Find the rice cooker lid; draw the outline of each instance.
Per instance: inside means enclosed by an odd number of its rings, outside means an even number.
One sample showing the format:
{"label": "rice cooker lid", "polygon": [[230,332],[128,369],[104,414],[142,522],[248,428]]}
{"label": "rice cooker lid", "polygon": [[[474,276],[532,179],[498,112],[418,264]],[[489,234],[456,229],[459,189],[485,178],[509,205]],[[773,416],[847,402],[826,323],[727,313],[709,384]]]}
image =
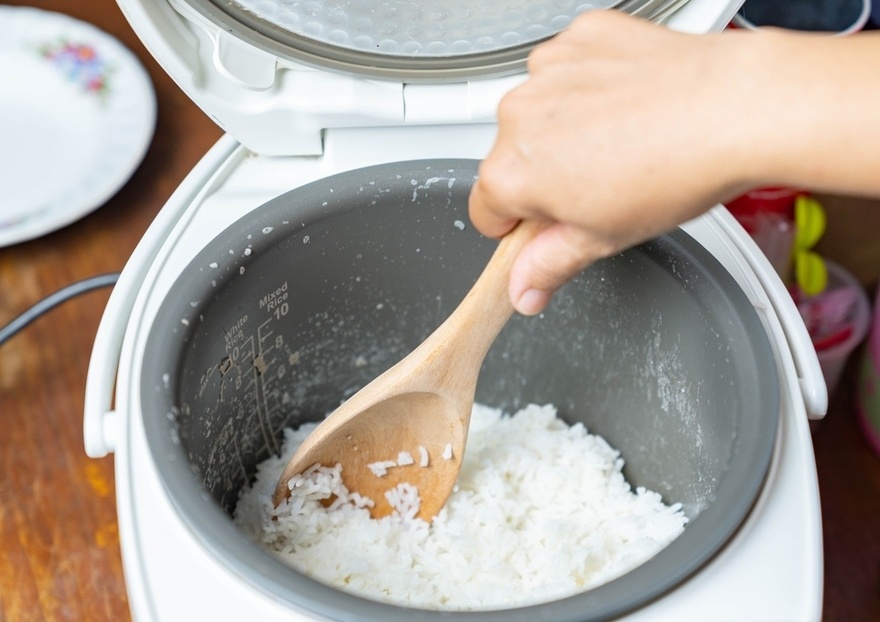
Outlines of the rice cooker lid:
{"label": "rice cooker lid", "polygon": [[535,45],[561,31],[585,10],[611,8],[679,29],[702,32],[722,27],[739,6],[739,0],[499,0],[445,0],[441,3],[408,0],[117,0],[137,34],[179,87],[227,132],[252,152],[264,156],[322,156],[325,132],[339,128],[379,128],[424,125],[493,123],[499,100],[525,78],[526,58]]}
{"label": "rice cooker lid", "polygon": [[506,75],[523,71],[529,50],[567,27],[575,16],[588,10],[615,8],[656,21],[664,20],[688,0],[502,0],[501,4],[492,0],[446,0],[440,4],[408,0],[179,0],[172,0],[173,4],[187,6],[240,40],[287,61],[369,77],[411,81],[445,81]]}

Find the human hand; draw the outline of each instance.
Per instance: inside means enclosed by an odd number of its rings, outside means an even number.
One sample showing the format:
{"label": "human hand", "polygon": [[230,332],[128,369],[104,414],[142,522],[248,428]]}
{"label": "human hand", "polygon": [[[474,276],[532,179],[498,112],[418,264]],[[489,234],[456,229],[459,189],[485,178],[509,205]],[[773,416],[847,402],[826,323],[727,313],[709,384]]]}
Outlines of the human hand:
{"label": "human hand", "polygon": [[753,34],[742,32],[732,36],[681,34],[614,11],[593,11],[576,19],[569,29],[534,50],[528,60],[529,79],[502,99],[498,112],[498,134],[494,148],[482,164],[470,200],[470,219],[487,236],[501,237],[521,219],[544,219],[551,224],[522,251],[514,266],[510,284],[510,296],[519,313],[534,314],[545,308],[555,290],[590,263],[664,232],[754,185],[748,173],[748,155],[739,151],[735,133],[742,128],[734,120],[745,114],[739,102],[749,101],[749,92],[731,93],[729,68],[739,48],[730,40]]}

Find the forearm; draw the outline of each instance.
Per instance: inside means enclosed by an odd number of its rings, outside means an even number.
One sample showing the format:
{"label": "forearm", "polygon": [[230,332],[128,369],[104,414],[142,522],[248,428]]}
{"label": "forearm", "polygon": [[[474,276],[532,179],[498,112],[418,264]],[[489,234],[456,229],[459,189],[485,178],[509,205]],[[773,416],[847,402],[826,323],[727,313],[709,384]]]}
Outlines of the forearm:
{"label": "forearm", "polygon": [[732,67],[731,72],[752,70],[753,75],[742,75],[737,81],[749,94],[741,113],[732,124],[732,128],[746,137],[736,148],[735,156],[743,183],[754,186],[774,184],[835,193],[880,196],[880,33],[868,32],[854,36],[836,37],[768,31],[751,35],[749,46],[743,46],[741,67]]}
{"label": "forearm", "polygon": [[520,219],[541,219],[551,224],[519,255],[511,276],[511,298],[523,314],[539,312],[556,288],[590,262],[646,240],[752,188],[771,185],[880,197],[880,34],[866,33],[844,37],[787,33],[778,30],[732,31],[708,35],[685,35],[610,11],[595,11],[577,19],[568,30],[535,49],[529,60],[529,79],[501,100],[497,141],[482,165],[470,199],[471,220],[484,235],[502,236]]}

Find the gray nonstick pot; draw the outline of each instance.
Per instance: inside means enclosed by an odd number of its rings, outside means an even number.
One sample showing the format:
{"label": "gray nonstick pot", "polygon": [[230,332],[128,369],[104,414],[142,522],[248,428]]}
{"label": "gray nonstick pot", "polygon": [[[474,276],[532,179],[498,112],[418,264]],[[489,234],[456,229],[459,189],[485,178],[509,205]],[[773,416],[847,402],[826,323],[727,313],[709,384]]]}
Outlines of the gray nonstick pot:
{"label": "gray nonstick pot", "polygon": [[336,590],[287,568],[237,531],[230,518],[241,488],[253,478],[256,464],[279,450],[282,428],[318,419],[411,350],[453,310],[487,262],[496,242],[481,237],[468,222],[466,201],[478,167],[472,160],[434,160],[393,163],[346,172],[289,191],[251,212],[220,234],[185,268],[153,321],[143,362],[141,410],[147,443],[160,477],[178,514],[207,550],[242,579],[303,615],[337,620],[596,620],[618,616],[649,603],[686,581],[723,548],[744,520],[760,491],[772,456],[779,414],[777,369],[768,339],[751,304],[730,275],[702,246],[680,230],[595,264],[561,290],[546,313],[534,318],[513,317],[485,360],[477,391],[478,401],[511,412],[528,403],[553,403],[568,422],[580,421],[623,453],[629,483],[658,491],[667,502],[681,502],[690,520],[684,533],[652,559],[619,578],[584,593],[545,604],[506,610],[466,613],[417,610],[381,604]]}

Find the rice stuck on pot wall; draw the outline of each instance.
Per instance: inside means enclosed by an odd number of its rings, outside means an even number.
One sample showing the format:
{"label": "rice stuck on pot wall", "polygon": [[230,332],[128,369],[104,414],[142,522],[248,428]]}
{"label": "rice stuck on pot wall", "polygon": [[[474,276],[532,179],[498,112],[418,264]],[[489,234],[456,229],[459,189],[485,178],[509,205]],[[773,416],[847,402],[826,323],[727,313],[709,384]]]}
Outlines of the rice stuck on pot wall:
{"label": "rice stuck on pot wall", "polygon": [[[275,509],[271,496],[283,467],[316,424],[286,430],[282,454],[260,463],[253,485],[243,489],[234,516],[235,523],[249,536],[288,565],[317,580],[370,599],[421,609],[474,610],[513,608],[570,596],[620,576],[654,555],[681,533],[687,520],[679,504],[665,505],[659,494],[640,488],[633,490],[622,475],[623,459],[603,438],[590,434],[581,423],[570,426],[556,416],[555,407],[530,405],[512,416],[482,405],[475,405],[459,481],[446,505],[430,524],[415,517],[417,508],[372,520],[363,498],[352,494],[342,485],[339,467],[310,469],[288,499]],[[336,497],[326,508],[321,501]]]}

